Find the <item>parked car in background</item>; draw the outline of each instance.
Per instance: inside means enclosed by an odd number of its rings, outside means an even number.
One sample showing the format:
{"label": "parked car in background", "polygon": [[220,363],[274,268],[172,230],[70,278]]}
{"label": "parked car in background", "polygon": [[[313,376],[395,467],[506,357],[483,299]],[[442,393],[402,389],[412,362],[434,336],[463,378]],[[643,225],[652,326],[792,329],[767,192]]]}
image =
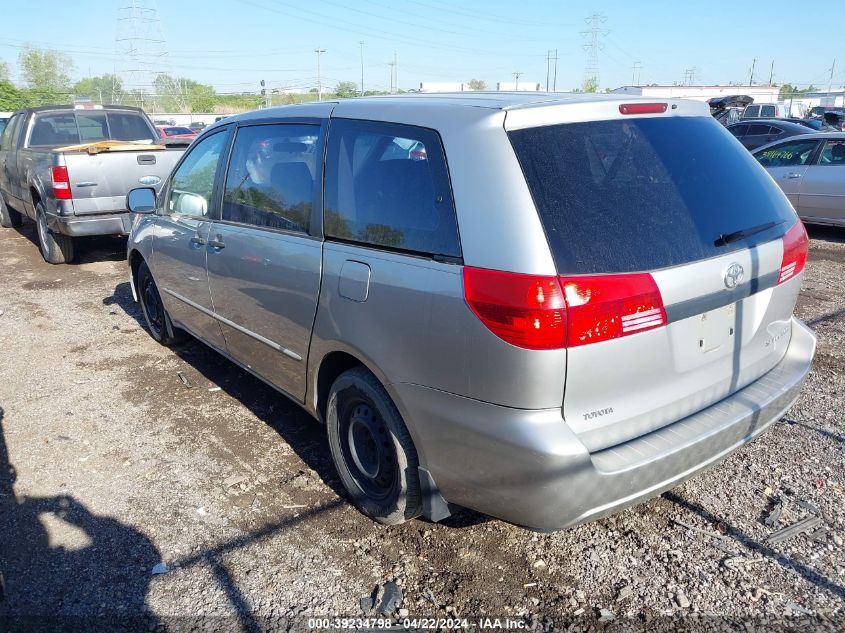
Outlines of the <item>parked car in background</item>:
{"label": "parked car in background", "polygon": [[197,132],[187,127],[178,127],[169,126],[165,127],[158,127],[159,134],[163,138],[182,138],[193,139],[199,136]]}
{"label": "parked car in background", "polygon": [[834,132],[796,136],[787,140],[767,145],[755,151],[754,156],[767,170],[787,196],[798,214],[805,222],[845,226],[845,133]]}
{"label": "parked car in background", "polygon": [[753,103],[753,98],[746,95],[731,95],[729,96],[718,97],[708,100],[711,115],[722,124],[726,126],[736,122],[740,119],[745,108],[749,105]]}
{"label": "parked car in background", "polygon": [[805,134],[810,132],[810,128],[802,124],[778,119],[758,120],[751,120],[747,121],[743,119],[741,122],[726,127],[747,149],[752,150],[763,145],[792,136]]}
{"label": "parked car in background", "polygon": [[745,119],[778,118],[788,118],[790,114],[788,106],[781,104],[755,104],[747,105],[741,118]]}
{"label": "parked car in background", "polygon": [[131,218],[126,207],[126,193],[140,183],[154,185],[165,179],[184,150],[186,143],[164,147],[154,127],[141,109],[119,106],[83,110],[68,106],[45,106],[15,112],[0,139],[0,226],[19,227],[25,215],[37,223],[38,242],[44,259],[53,264],[71,262],[74,256],[74,238],[80,236],[129,234]]}
{"label": "parked car in background", "polygon": [[825,125],[832,128],[836,131],[845,131],[845,112],[832,110],[824,113],[822,119]]}
{"label": "parked car in background", "polygon": [[205,123],[200,121],[196,121],[190,123],[188,127],[197,134],[204,130],[207,127]]}
{"label": "parked car in background", "polygon": [[666,491],[756,437],[791,406],[810,367],[816,337],[793,316],[808,248],[807,234],[781,190],[698,101],[632,99],[623,95],[496,93],[349,99],[276,108],[233,116],[210,127],[190,147],[160,192],[139,188],[129,193],[128,205],[141,215],[127,245],[130,278],[152,337],[166,345],[186,330],[270,384],[325,422],[332,458],[353,503],[376,521],[392,525],[420,515],[441,520],[455,503],[530,528],[558,529],[602,516]]}

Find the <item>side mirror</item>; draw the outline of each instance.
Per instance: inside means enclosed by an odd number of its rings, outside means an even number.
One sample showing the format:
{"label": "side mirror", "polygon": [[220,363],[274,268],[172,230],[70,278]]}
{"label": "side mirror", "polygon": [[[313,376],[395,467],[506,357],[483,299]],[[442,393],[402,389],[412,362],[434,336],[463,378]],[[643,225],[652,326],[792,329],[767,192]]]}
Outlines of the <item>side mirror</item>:
{"label": "side mirror", "polygon": [[155,211],[156,207],[156,193],[154,188],[133,188],[127,195],[127,200],[126,205],[129,211],[133,213],[151,213]]}

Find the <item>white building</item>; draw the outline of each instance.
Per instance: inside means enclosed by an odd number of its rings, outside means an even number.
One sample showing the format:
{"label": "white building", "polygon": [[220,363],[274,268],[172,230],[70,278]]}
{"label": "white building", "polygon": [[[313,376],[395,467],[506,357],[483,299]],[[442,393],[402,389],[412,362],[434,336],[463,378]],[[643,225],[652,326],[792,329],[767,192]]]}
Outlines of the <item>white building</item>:
{"label": "white building", "polygon": [[420,82],[419,93],[457,92],[471,91],[472,90],[467,83],[455,82]]}
{"label": "white building", "polygon": [[696,86],[681,85],[663,86],[653,85],[651,86],[625,86],[615,89],[614,93],[657,98],[684,98],[703,101],[722,96],[735,95],[746,95],[752,97],[755,103],[778,103],[779,87],[766,85],[730,85]]}
{"label": "white building", "polygon": [[517,82],[512,81],[510,82],[497,82],[497,91],[527,91],[536,92],[540,91],[542,86],[539,82],[525,81],[521,80]]}

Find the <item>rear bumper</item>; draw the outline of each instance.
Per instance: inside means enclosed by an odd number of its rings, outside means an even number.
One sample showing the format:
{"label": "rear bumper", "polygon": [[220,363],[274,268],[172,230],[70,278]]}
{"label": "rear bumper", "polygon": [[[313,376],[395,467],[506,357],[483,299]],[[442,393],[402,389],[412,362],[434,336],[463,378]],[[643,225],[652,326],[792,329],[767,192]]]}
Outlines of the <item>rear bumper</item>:
{"label": "rear bumper", "polygon": [[49,220],[49,224],[51,229],[62,234],[75,237],[84,236],[109,235],[128,235],[132,227],[132,215],[127,212],[122,213],[91,216],[55,216]]}
{"label": "rear bumper", "polygon": [[420,455],[421,466],[429,470],[442,496],[449,501],[517,524],[538,529],[560,529],[604,516],[666,491],[723,458],[764,431],[793,404],[810,369],[816,342],[813,332],[793,318],[791,342],[781,363],[761,378],[718,403],[659,430],[605,450],[590,453],[563,421],[560,409],[522,410],[506,408],[415,385],[393,384],[388,389],[408,422]]}

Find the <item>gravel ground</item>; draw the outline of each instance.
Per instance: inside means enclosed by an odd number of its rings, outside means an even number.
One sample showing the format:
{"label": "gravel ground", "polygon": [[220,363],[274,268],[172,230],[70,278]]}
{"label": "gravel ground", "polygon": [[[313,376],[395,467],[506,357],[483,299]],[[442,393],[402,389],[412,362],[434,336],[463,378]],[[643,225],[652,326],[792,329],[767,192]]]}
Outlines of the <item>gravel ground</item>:
{"label": "gravel ground", "polygon": [[[467,511],[438,525],[418,520],[391,529],[372,523],[348,504],[334,473],[322,427],[281,396],[198,343],[191,341],[172,351],[159,346],[144,331],[126,279],[123,245],[119,240],[93,240],[84,245],[79,264],[55,267],[43,263],[34,244],[34,225],[26,224],[21,231],[0,230],[0,565],[0,627],[27,629],[34,623],[19,616],[59,616],[88,628],[108,617],[114,628],[307,629],[309,616],[363,617],[361,597],[394,580],[405,596],[392,617],[467,617],[477,628],[479,616],[507,617],[533,628],[585,627],[628,624],[765,622],[806,623],[808,614],[830,618],[831,630],[838,628],[845,597],[844,499],[845,473],[845,230],[812,229],[810,258],[797,312],[819,334],[818,354],[801,398],[780,423],[715,468],[663,496],[609,518],[558,533],[537,534]],[[775,530],[818,514],[821,527],[773,545],[765,541]]]}

